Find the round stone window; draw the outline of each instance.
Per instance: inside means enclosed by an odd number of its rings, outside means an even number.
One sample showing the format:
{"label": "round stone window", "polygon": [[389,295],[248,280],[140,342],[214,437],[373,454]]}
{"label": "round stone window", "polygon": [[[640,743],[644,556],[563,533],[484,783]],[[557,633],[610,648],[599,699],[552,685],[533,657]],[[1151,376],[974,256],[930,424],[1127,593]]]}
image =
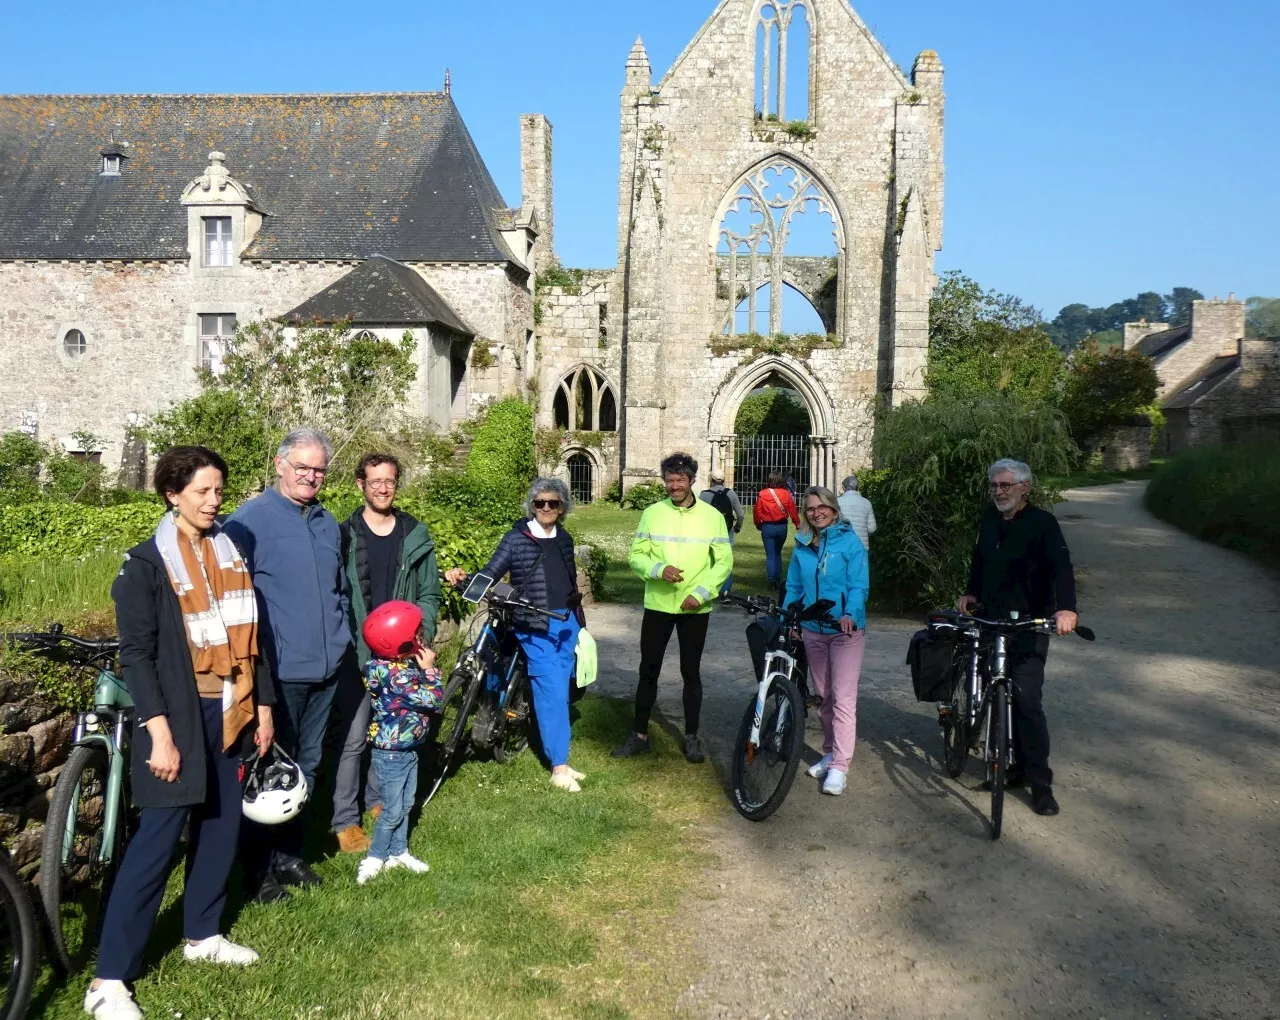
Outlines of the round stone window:
{"label": "round stone window", "polygon": [[67,331],[63,339],[63,351],[66,357],[72,360],[79,360],[85,355],[87,348],[86,338],[81,330],[73,328]]}

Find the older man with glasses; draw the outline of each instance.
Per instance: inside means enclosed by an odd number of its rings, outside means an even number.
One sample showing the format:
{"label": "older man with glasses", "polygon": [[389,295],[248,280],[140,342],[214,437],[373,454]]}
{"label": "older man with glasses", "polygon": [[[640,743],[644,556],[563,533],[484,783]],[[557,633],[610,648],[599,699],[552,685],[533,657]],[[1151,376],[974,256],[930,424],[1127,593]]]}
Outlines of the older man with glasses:
{"label": "older man with glasses", "polygon": [[[276,484],[243,505],[227,520],[226,531],[244,552],[259,602],[262,663],[273,671],[278,699],[276,714],[277,739],[293,755],[313,791],[332,703],[342,673],[357,669],[349,621],[349,596],[337,520],[317,501],[334,448],[325,433],[303,427],[288,433],[275,455]],[[287,897],[286,885],[317,885],[321,879],[301,858],[304,815],[272,830],[253,824],[244,825],[245,846],[244,865],[251,896],[256,902],[273,902]]]}
{"label": "older man with glasses", "polygon": [[[969,583],[956,605],[963,612],[972,612],[980,603],[985,616],[1003,618],[1016,611],[1023,618],[1055,618],[1058,635],[1071,633],[1078,623],[1073,568],[1065,540],[1055,515],[1028,503],[1033,473],[1026,464],[1009,458],[996,461],[987,471],[993,504],[983,515],[973,555]],[[1049,636],[1025,633],[1015,636],[1009,648],[1008,669],[1013,682],[1013,718],[1016,761],[1007,781],[1012,787],[1030,783],[1033,810],[1040,815],[1056,815],[1060,809],[1052,790],[1053,773],[1048,764],[1050,740],[1042,699]]]}

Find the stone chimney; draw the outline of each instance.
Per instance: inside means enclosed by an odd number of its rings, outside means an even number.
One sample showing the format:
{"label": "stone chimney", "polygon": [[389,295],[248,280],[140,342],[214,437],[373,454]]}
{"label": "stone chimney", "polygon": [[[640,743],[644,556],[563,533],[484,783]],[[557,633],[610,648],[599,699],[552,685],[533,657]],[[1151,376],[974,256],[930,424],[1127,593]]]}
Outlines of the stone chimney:
{"label": "stone chimney", "polygon": [[543,114],[526,114],[521,116],[522,206],[526,212],[533,211],[537,215],[539,234],[534,250],[534,263],[537,272],[542,272],[554,259],[552,137],[552,125]]}
{"label": "stone chimney", "polygon": [[1197,300],[1193,302],[1191,317],[1191,339],[1198,349],[1205,351],[1208,356],[1235,355],[1239,349],[1239,340],[1245,336],[1246,305],[1231,295],[1225,300]]}
{"label": "stone chimney", "polygon": [[1125,323],[1123,327],[1122,350],[1131,350],[1144,339],[1148,336],[1171,328],[1167,322],[1159,322],[1151,323],[1143,319],[1136,323]]}

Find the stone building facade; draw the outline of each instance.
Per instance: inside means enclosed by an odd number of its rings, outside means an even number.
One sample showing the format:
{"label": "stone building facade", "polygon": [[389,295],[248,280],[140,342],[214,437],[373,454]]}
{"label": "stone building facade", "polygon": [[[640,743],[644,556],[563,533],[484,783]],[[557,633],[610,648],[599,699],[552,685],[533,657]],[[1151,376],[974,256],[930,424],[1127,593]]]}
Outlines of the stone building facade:
{"label": "stone building facade", "polygon": [[[379,308],[339,308],[374,331],[414,332],[420,360],[413,410],[445,427],[500,396],[525,390],[533,331],[533,260],[539,225],[533,208],[507,208],[448,93],[299,96],[0,96],[0,430],[20,428],[74,450],[80,430],[96,434],[103,463],[118,464],[130,425],[197,391],[196,367],[211,363],[238,324],[285,315],[330,288],[375,256],[416,275],[451,322],[379,322]],[[534,131],[546,119],[533,115],[524,120]],[[478,348],[489,355],[473,365]]]}
{"label": "stone building facade", "polygon": [[[552,405],[556,394],[586,366],[600,374],[619,404],[616,456],[624,487],[655,477],[661,456],[674,449],[690,450],[705,466],[722,466],[733,481],[736,412],[744,399],[762,386],[779,385],[800,395],[811,420],[808,478],[831,484],[842,471],[868,463],[874,407],[922,395],[935,252],[942,246],[944,70],[935,52],[923,51],[909,76],[903,74],[845,0],[724,0],[665,76],[655,84],[644,45],[638,39],[627,60],[622,95],[617,268],[566,284],[549,280],[538,288],[539,420],[545,427],[565,421]],[[786,252],[795,216],[811,211],[830,218],[833,251],[825,258]],[[799,338],[785,335],[780,306],[789,290],[811,303],[827,335]]]}

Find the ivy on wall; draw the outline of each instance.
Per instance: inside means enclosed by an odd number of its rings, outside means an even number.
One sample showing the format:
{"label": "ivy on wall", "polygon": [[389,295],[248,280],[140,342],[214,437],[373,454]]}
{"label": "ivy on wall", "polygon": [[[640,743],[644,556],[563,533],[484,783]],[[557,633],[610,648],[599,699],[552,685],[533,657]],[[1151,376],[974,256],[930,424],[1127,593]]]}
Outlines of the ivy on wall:
{"label": "ivy on wall", "polygon": [[713,356],[721,357],[736,352],[746,351],[754,354],[787,355],[806,361],[815,350],[840,348],[839,337],[833,334],[777,334],[770,336],[753,333],[739,335],[715,334],[710,337],[708,346]]}

